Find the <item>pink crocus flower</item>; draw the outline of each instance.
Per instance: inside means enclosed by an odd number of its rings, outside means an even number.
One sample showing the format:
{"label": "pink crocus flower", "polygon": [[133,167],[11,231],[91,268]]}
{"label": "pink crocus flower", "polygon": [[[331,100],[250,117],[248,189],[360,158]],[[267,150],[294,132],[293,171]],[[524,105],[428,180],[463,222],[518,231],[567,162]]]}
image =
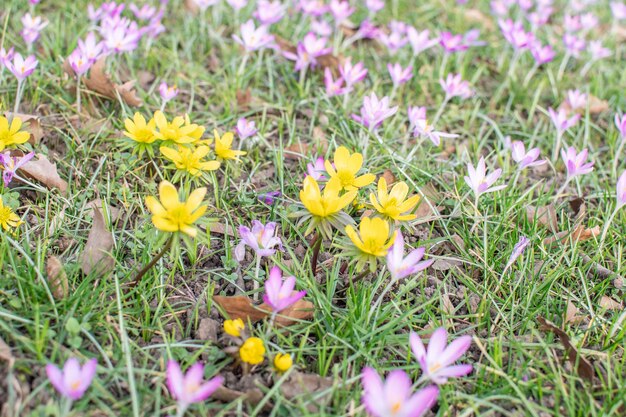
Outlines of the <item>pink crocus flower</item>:
{"label": "pink crocus flower", "polygon": [[408,38],[405,33],[397,31],[393,31],[388,34],[384,32],[379,32],[379,39],[388,49],[391,54],[395,54],[398,50],[402,48],[409,42]]}
{"label": "pink crocus flower", "polygon": [[340,77],[335,80],[334,81],[332,73],[329,68],[325,68],[324,75],[324,81],[325,85],[326,93],[329,97],[337,95],[343,95],[347,92],[344,86],[344,80]]}
{"label": "pink crocus flower", "polygon": [[413,393],[411,380],[404,370],[394,370],[389,373],[385,382],[373,368],[365,367],[362,372],[361,379],[364,390],[361,402],[363,403],[369,414],[375,417],[421,417],[435,404],[440,390],[435,386],[429,386]]}
{"label": "pink crocus flower", "polygon": [[369,96],[365,96],[363,100],[363,105],[360,110],[360,115],[353,114],[352,118],[366,127],[370,130],[374,130],[380,126],[384,120],[392,116],[397,112],[398,106],[390,107],[389,102],[389,98],[385,96],[380,101],[373,91]]}
{"label": "pink crocus flower", "polygon": [[514,264],[514,263],[523,253],[527,247],[530,244],[530,240],[524,236],[521,236],[519,240],[515,245],[507,263],[504,268],[503,273]]}
{"label": "pink crocus flower", "polygon": [[343,0],[331,0],[329,4],[330,11],[334,18],[337,26],[338,26],[342,23],[352,15],[356,9],[350,5],[349,1]]}
{"label": "pink crocus flower", "polygon": [[249,0],[227,0],[227,3],[237,12],[242,9],[247,5],[248,1]]}
{"label": "pink crocus flower", "polygon": [[430,31],[428,30],[419,31],[415,28],[411,26],[407,30],[407,37],[410,44],[413,50],[413,55],[416,56],[425,50],[429,49],[439,43],[439,39],[435,38],[430,39]]}
{"label": "pink crocus flower", "polygon": [[237,35],[232,35],[236,42],[243,46],[246,51],[250,52],[271,47],[274,43],[274,35],[269,34],[267,26],[262,25],[256,28],[253,20],[250,19],[240,26],[240,30],[241,36]]}
{"label": "pink crocus flower", "polygon": [[611,50],[603,46],[602,41],[598,40],[594,41],[590,41],[588,45],[587,49],[590,55],[592,61],[597,61],[608,57],[612,55]]}
{"label": "pink crocus flower", "polygon": [[25,42],[30,45],[34,43],[39,37],[40,33],[49,23],[48,21],[38,16],[33,16],[29,13],[26,13],[21,19],[23,29],[20,33]]}
{"label": "pink crocus flower", "polygon": [[620,176],[616,185],[616,191],[617,207],[620,208],[626,205],[626,170]]}
{"label": "pink crocus flower", "polygon": [[588,155],[588,149],[583,149],[579,154],[574,147],[570,147],[566,150],[561,150],[561,157],[566,166],[567,172],[567,179],[568,181],[576,176],[590,173],[593,169],[594,162],[586,162]]}
{"label": "pink crocus flower", "polygon": [[92,62],[88,58],[83,55],[81,50],[77,48],[69,55],[67,59],[69,64],[72,69],[77,76],[81,76],[87,72],[90,68],[92,66]]}
{"label": "pink crocus flower", "polygon": [[12,180],[17,170],[19,169],[34,157],[34,152],[31,152],[21,157],[11,157],[9,151],[4,153],[0,153],[0,164],[2,167],[3,174],[2,176],[4,184],[6,188]]}
{"label": "pink crocus flower", "polygon": [[535,43],[535,35],[531,32],[526,32],[521,22],[512,22],[509,18],[505,21],[499,21],[499,25],[506,40],[517,50],[530,48]]}
{"label": "pink crocus flower", "polygon": [[448,378],[465,376],[473,370],[472,365],[467,364],[457,365],[453,365],[470,347],[472,339],[469,335],[462,336],[447,345],[447,332],[445,328],[441,327],[434,331],[429,340],[428,349],[426,349],[421,339],[415,332],[411,332],[410,337],[410,343],[411,349],[417,360],[425,376],[435,383],[440,385],[446,383]]}
{"label": "pink crocus flower", "polygon": [[328,7],[323,0],[299,0],[298,7],[304,14],[310,15],[316,17],[322,16],[329,10]]}
{"label": "pink crocus flower", "polygon": [[209,7],[213,6],[219,3],[220,0],[192,0],[193,4],[195,4],[202,12],[206,11]]}
{"label": "pink crocus flower", "polygon": [[351,91],[353,86],[357,83],[363,80],[367,76],[368,70],[361,61],[356,64],[354,66],[349,58],[344,64],[339,66],[339,71],[341,76],[344,80],[346,84],[346,90]]}
{"label": "pink crocus flower", "polygon": [[615,20],[622,20],[626,19],[626,3],[615,1],[610,3],[610,7],[612,12],[612,15]]}
{"label": "pink crocus flower", "polygon": [[15,53],[13,57],[12,61],[7,61],[5,64],[9,70],[18,80],[18,82],[22,82],[24,80],[33,73],[38,64],[38,62],[34,55],[30,55],[25,60],[20,53]]}
{"label": "pink crocus flower", "polygon": [[295,70],[298,71],[302,71],[309,67],[315,67],[317,64],[317,58],[323,55],[330,53],[333,49],[326,46],[328,39],[323,37],[318,38],[313,32],[309,32],[305,36],[302,41],[298,43],[296,53],[284,52],[283,55],[290,60],[296,61]]}
{"label": "pink crocus flower", "polygon": [[140,7],[132,3],[129,8],[136,18],[140,20],[150,20],[156,15],[157,11],[156,7],[152,6],[148,4],[145,4]]}
{"label": "pink crocus flower", "polygon": [[361,24],[354,38],[361,39],[379,39],[381,35],[382,30],[368,19],[366,19],[361,22]]}
{"label": "pink crocus flower", "polygon": [[414,132],[417,136],[424,137],[428,138],[435,146],[439,146],[441,142],[441,138],[454,138],[460,136],[457,134],[452,134],[441,131],[434,130],[434,126],[430,125],[425,117],[424,119],[416,119],[414,127]]}
{"label": "pink crocus flower", "polygon": [[15,55],[14,47],[9,48],[8,52],[4,47],[0,49],[0,63],[4,66],[13,59],[14,53]]}
{"label": "pink crocus flower", "polygon": [[575,15],[565,14],[564,17],[563,28],[564,28],[566,32],[573,33],[580,31],[582,28],[581,19],[580,21],[580,16]]}
{"label": "pink crocus flower", "polygon": [[409,81],[413,76],[413,67],[414,66],[410,65],[404,68],[398,63],[393,64],[389,63],[387,66],[390,76],[395,87],[396,87]]}
{"label": "pink crocus flower", "polygon": [[565,109],[561,108],[557,111],[550,107],[548,111],[549,116],[555,127],[557,131],[557,135],[561,135],[567,130],[572,127],[576,125],[580,118],[580,114],[575,114],[569,118]]}
{"label": "pink crocus flower", "polygon": [[270,191],[270,192],[259,194],[258,197],[259,201],[260,201],[268,205],[270,205],[274,204],[276,198],[281,196],[283,194],[279,191]]}
{"label": "pink crocus flower", "polygon": [[626,114],[625,114],[620,117],[619,114],[616,114],[614,120],[622,141],[626,141]]}
{"label": "pink crocus flower", "polygon": [[296,283],[296,279],[293,275],[288,277],[283,280],[281,271],[279,267],[275,266],[270,271],[269,276],[264,285],[265,293],[263,296],[264,303],[272,309],[273,313],[277,313],[291,306],[306,295],[306,291],[301,291],[294,293]]}
{"label": "pink crocus flower", "polygon": [[585,13],[580,16],[580,22],[583,29],[587,30],[587,31],[592,29],[598,25],[598,19],[594,14],[589,12],[590,13]]}
{"label": "pink crocus flower", "polygon": [[513,159],[518,165],[518,169],[523,169],[529,167],[539,166],[544,164],[548,161],[544,160],[536,160],[539,156],[540,152],[539,148],[535,148],[529,149],[527,153],[524,144],[520,141],[516,141],[511,144],[511,154]]}
{"label": "pink crocus flower", "polygon": [[104,43],[97,40],[95,33],[91,32],[87,34],[87,35],[84,41],[81,39],[78,40],[78,47],[83,55],[93,63],[102,55],[104,47]]}
{"label": "pink crocus flower", "polygon": [[65,363],[62,370],[52,364],[46,365],[46,373],[51,383],[58,392],[63,396],[73,401],[80,399],[89,387],[96,373],[97,367],[97,359],[88,360],[82,367],[77,358],[69,358]]}
{"label": "pink crocus flower", "polygon": [[467,50],[469,46],[464,42],[463,36],[459,34],[455,35],[449,32],[445,32],[440,35],[439,40],[440,45],[443,47],[446,53],[450,53],[459,52]]}
{"label": "pink crocus flower", "polygon": [[254,13],[254,17],[259,20],[262,25],[271,25],[276,23],[281,20],[284,16],[286,11],[286,6],[279,1],[259,0],[256,11]]}
{"label": "pink crocus flower", "polygon": [[396,281],[417,273],[429,267],[434,261],[434,260],[421,261],[425,253],[425,248],[421,247],[413,250],[404,258],[404,252],[405,242],[401,231],[398,232],[393,244],[389,250],[386,257],[387,264],[387,268],[391,274],[392,280]]}
{"label": "pink crocus flower", "polygon": [[103,41],[107,51],[116,53],[131,52],[137,48],[142,35],[142,33],[135,22],[132,22],[129,26],[119,25],[112,28],[108,28],[102,31]]}
{"label": "pink crocus flower", "polygon": [[246,118],[242,118],[238,119],[235,129],[236,132],[240,138],[242,140],[255,135],[258,131],[257,127],[256,129],[255,121],[250,120],[249,122]]}
{"label": "pink crocus flower", "polygon": [[454,97],[460,97],[464,99],[471,97],[473,93],[470,87],[469,82],[463,80],[461,74],[448,74],[445,80],[440,78],[439,82],[441,86],[445,93],[445,100],[447,101]]}
{"label": "pink crocus flower", "polygon": [[327,179],[326,174],[325,162],[324,158],[320,156],[316,159],[314,163],[307,163],[307,174],[317,181],[323,181]]}
{"label": "pink crocus flower", "polygon": [[161,97],[164,102],[168,102],[173,99],[179,94],[179,90],[176,85],[168,86],[166,82],[161,82],[159,86],[159,93]]}
{"label": "pink crocus flower", "polygon": [[313,20],[311,23],[311,31],[321,37],[326,37],[326,38],[331,36],[333,32],[333,27],[329,23],[324,20]]}
{"label": "pink crocus flower", "polygon": [[506,188],[506,185],[502,185],[493,187],[492,186],[500,176],[502,172],[502,169],[497,169],[487,176],[486,167],[484,158],[482,156],[475,168],[471,163],[467,163],[468,176],[464,177],[465,182],[473,191],[477,199],[481,194],[493,192]]}
{"label": "pink crocus flower", "polygon": [[245,252],[245,247],[248,246],[254,251],[257,257],[265,257],[272,256],[276,251],[276,246],[283,251],[281,238],[276,235],[277,224],[274,222],[268,222],[265,226],[257,220],[253,220],[253,225],[252,229],[242,225],[238,230],[241,241],[237,246],[235,251],[241,253]]}
{"label": "pink crocus flower", "polygon": [[535,42],[530,49],[537,66],[545,64],[552,61],[556,54],[551,45],[542,46],[540,42]]}
{"label": "pink crocus flower", "polygon": [[408,119],[409,119],[410,128],[414,128],[419,120],[426,120],[426,107],[416,106],[409,106],[407,110]]}
{"label": "pink crocus flower", "polygon": [[376,13],[384,8],[385,4],[385,0],[366,0],[365,3],[367,10],[368,10],[372,13]]}
{"label": "pink crocus flower", "polygon": [[209,380],[204,381],[204,365],[199,362],[192,365],[183,376],[183,374],[179,364],[173,360],[169,360],[166,369],[166,381],[169,392],[178,405],[178,415],[182,416],[191,404],[202,402],[212,395],[224,382],[224,378],[219,375]]}
{"label": "pink crocus flower", "polygon": [[586,44],[584,39],[570,33],[566,33],[563,37],[563,42],[565,47],[568,54],[574,57],[579,57],[581,52],[585,49]]}
{"label": "pink crocus flower", "polygon": [[567,96],[566,101],[569,106],[572,110],[580,110],[586,108],[587,100],[587,95],[581,92],[577,89],[572,90],[568,90],[565,95]]}

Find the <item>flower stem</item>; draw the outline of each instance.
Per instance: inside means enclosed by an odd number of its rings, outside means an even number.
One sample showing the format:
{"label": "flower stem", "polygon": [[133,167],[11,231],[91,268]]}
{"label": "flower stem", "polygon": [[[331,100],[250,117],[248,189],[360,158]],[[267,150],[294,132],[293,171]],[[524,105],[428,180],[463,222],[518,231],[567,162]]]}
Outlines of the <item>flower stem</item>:
{"label": "flower stem", "polygon": [[180,404],[179,405],[177,408],[177,412],[175,417],[183,417],[187,409],[187,406]]}
{"label": "flower stem", "polygon": [[81,81],[80,76],[77,75],[76,95],[77,97],[77,111],[80,116],[81,110],[81,100],[80,87]]}
{"label": "flower stem", "polygon": [[69,413],[71,409],[73,401],[71,399],[67,398],[66,400],[62,402],[62,405],[60,411],[60,417],[64,417],[69,416]]}
{"label": "flower stem", "polygon": [[446,94],[446,95],[434,117],[433,117],[431,125],[435,126],[442,114],[450,98],[448,94]]}
{"label": "flower stem", "polygon": [[565,181],[556,193],[557,197],[562,194],[566,187],[569,183],[571,179],[571,177],[567,177],[566,181]]}
{"label": "flower stem", "polygon": [[553,152],[552,157],[553,163],[558,157],[558,156],[561,146],[563,133],[559,130],[557,130],[557,137],[555,142],[555,146]]}
{"label": "flower stem", "polygon": [[557,80],[559,81],[561,80],[570,58],[570,53],[566,53],[562,61],[558,71]]}
{"label": "flower stem", "polygon": [[321,233],[318,231],[315,236],[312,248],[313,248],[312,258],[311,263],[311,267],[312,275],[315,276],[317,267],[318,258],[323,238],[322,237]]}
{"label": "flower stem", "polygon": [[19,108],[21,100],[22,92],[22,87],[23,81],[18,81],[18,85],[17,86],[15,102],[14,107],[14,112],[13,110],[14,115],[18,113],[19,113]]}
{"label": "flower stem", "polygon": [[527,87],[531,79],[532,79],[539,67],[539,65],[535,63],[535,64],[528,73],[525,78],[523,82],[523,87]]}
{"label": "flower stem", "polygon": [[136,286],[147,272],[149,270],[158,262],[158,260],[162,258],[166,252],[168,252],[172,245],[174,239],[174,235],[172,234],[163,248],[151,261],[138,272],[131,284],[132,287]]}
{"label": "flower stem", "polygon": [[259,277],[261,258],[259,255],[256,255],[255,274],[254,282],[253,284],[254,292],[253,299],[258,302],[258,291],[260,287],[259,280],[258,282]]}

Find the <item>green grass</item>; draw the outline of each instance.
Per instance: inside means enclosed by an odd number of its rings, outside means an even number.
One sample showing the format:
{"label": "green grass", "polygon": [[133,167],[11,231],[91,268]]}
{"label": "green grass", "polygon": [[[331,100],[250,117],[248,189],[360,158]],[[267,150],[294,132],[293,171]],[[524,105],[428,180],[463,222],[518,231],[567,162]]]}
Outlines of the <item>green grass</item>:
{"label": "green grass", "polygon": [[[401,151],[406,133],[406,105],[426,105],[431,118],[444,98],[438,83],[443,53],[423,54],[414,61],[415,76],[392,100],[401,110],[381,128],[382,145],[372,138],[366,156],[366,170],[381,175],[386,168],[417,192],[431,185],[440,195],[441,218],[408,228],[432,258],[459,260],[457,268],[433,270],[402,282],[377,309],[372,308],[389,278],[384,269],[349,287],[346,280],[359,274],[351,268],[342,275],[340,262],[325,263],[324,273],[316,278],[310,272],[311,251],[295,219],[288,217],[312,154],[297,162],[285,157],[285,148],[298,142],[311,143],[319,126],[328,141],[328,158],[340,144],[359,151],[366,131],[349,117],[361,107],[361,97],[373,90],[380,96],[391,92],[386,62],[409,62],[406,51],[394,58],[366,43],[342,52],[369,67],[368,80],[357,86],[344,110],[341,98],[325,96],[320,72],[313,72],[300,84],[290,62],[271,52],[251,55],[242,77],[236,77],[242,53],[230,38],[235,29],[230,12],[213,26],[185,12],[179,1],[172,0],[164,23],[168,30],[147,49],[144,41],[136,52],[111,60],[114,79],[125,67],[133,79],[140,70],[154,74],[158,79],[139,93],[145,104],[138,110],[85,93],[82,101],[92,116],[88,124],[74,126],[74,81],[62,72],[62,61],[88,29],[85,0],[70,2],[48,0],[35,9],[50,20],[36,49],[41,64],[27,84],[21,112],[40,115],[47,135],[33,149],[50,157],[69,184],[67,196],[19,185],[2,196],[13,201],[24,222],[16,236],[0,233],[0,337],[10,346],[15,362],[11,369],[0,358],[0,395],[8,416],[53,416],[57,396],[44,374],[45,363],[63,363],[68,357],[99,358],[98,376],[85,396],[74,404],[74,416],[164,416],[176,413],[164,383],[165,362],[171,357],[187,365],[202,359],[207,365],[206,376],[232,370],[232,361],[222,350],[223,345],[195,337],[201,318],[216,317],[212,294],[231,294],[236,272],[232,251],[239,239],[218,234],[197,242],[197,252],[164,257],[134,289],[128,285],[136,271],[157,252],[157,237],[143,201],[155,193],[159,182],[172,176],[159,161],[139,160],[121,148],[123,121],[137,110],[147,116],[159,107],[158,80],[179,84],[182,94],[165,108],[168,116],[189,113],[194,122],[222,132],[232,128],[239,116],[254,118],[263,138],[249,148],[241,164],[218,172],[219,190],[208,192],[209,216],[235,229],[254,220],[277,222],[286,250],[270,260],[294,275],[315,307],[314,319],[290,327],[289,332],[266,335],[267,322],[259,322],[254,333],[265,339],[269,353],[289,352],[301,371],[330,377],[334,385],[318,410],[309,406],[320,403],[314,394],[290,400],[281,393],[280,382],[264,390],[264,402],[275,405],[271,411],[237,400],[227,404],[211,401],[193,406],[187,415],[328,415],[364,415],[358,376],[366,364],[384,372],[401,367],[417,380],[420,368],[409,354],[408,333],[412,330],[425,334],[442,325],[455,335],[470,334],[475,340],[464,361],[475,365],[471,376],[444,385],[434,415],[623,416],[626,387],[624,309],[608,310],[600,306],[602,296],[625,300],[609,276],[600,276],[581,256],[624,276],[625,213],[618,213],[602,247],[596,239],[545,246],[541,241],[553,233],[526,218],[526,206],[556,205],[560,230],[568,230],[575,222],[566,197],[554,195],[564,179],[563,163],[554,160],[544,175],[522,173],[515,186],[481,197],[478,215],[471,204],[473,198],[464,182],[465,164],[485,155],[489,166],[505,170],[500,183],[512,180],[516,169],[502,143],[505,134],[541,148],[543,158],[551,154],[555,134],[546,111],[563,101],[566,89],[577,88],[608,101],[610,110],[597,115],[586,114],[564,139],[579,149],[587,145],[596,168],[566,190],[572,198],[577,191],[587,202],[586,226],[602,226],[613,210],[616,177],[610,170],[619,139],[611,120],[618,109],[626,109],[623,43],[597,32],[615,55],[596,64],[585,79],[578,76],[579,62],[573,61],[562,80],[555,79],[561,55],[535,75],[527,88],[506,78],[511,53],[498,31],[483,30],[481,37],[490,45],[449,57],[446,72],[461,72],[477,91],[475,98],[449,103],[436,127],[461,135],[446,160],[441,150],[424,142],[411,161]],[[97,198],[124,211],[121,219],[113,227],[115,265],[107,275],[83,275],[79,262],[91,224],[87,203]],[[474,27],[453,2],[420,4],[395,0],[379,18],[408,20],[417,27],[460,33]],[[580,352],[593,363],[597,376],[592,384],[578,377],[557,337],[538,328],[537,316],[544,316],[564,329]],[[9,0],[0,16],[7,24],[2,43],[24,52],[19,18],[26,10],[25,1]],[[71,290],[67,299],[54,299],[46,278],[46,261],[52,254],[63,261]],[[296,15],[279,23],[272,31],[292,41],[300,38],[308,31]],[[12,109],[16,82],[6,70],[0,84],[0,110]],[[531,237],[532,245],[506,275],[501,272],[520,235]],[[257,191],[281,190],[284,197],[272,208],[257,201]],[[243,110],[237,102],[237,91],[246,88],[262,103]],[[569,300],[586,320],[578,324],[563,322]],[[533,62],[528,53],[518,63],[517,76],[523,79]],[[254,263],[245,262],[242,271],[247,280],[254,276]],[[325,242],[324,250],[341,259],[341,251]],[[271,374],[264,365],[254,373],[263,381]],[[608,23],[608,12],[598,5],[597,14]],[[306,249],[304,256],[296,255],[299,244]]]}

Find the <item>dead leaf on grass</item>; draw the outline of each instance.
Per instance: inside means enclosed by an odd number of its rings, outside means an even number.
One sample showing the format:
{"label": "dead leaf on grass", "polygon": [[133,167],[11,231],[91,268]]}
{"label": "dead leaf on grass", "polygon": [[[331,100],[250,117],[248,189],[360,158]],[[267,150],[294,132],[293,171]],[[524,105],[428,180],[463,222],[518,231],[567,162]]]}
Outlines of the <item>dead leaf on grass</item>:
{"label": "dead leaf on grass", "polygon": [[526,213],[528,221],[531,222],[538,221],[541,225],[550,230],[556,231],[558,224],[556,209],[552,203],[546,206],[536,207],[530,205],[526,207]]}
{"label": "dead leaf on grass", "polygon": [[8,363],[9,367],[12,367],[15,360],[14,356],[12,354],[11,349],[1,337],[0,338],[0,360],[4,361]]}
{"label": "dead leaf on grass", "polygon": [[[115,260],[110,254],[114,244],[113,234],[108,229],[102,211],[102,203],[99,199],[89,204],[93,210],[93,222],[83,252],[80,258],[82,272],[88,275],[93,272],[99,274],[103,274],[114,266]],[[112,223],[118,218],[120,211],[109,206],[109,211]]]}
{"label": "dead leaf on grass", "polygon": [[113,100],[118,100],[118,95],[128,106],[139,106],[143,103],[137,96],[134,86],[135,80],[128,81],[120,85],[113,82],[110,77],[105,71],[106,58],[100,58],[92,67],[89,74],[89,77],[85,77],[83,81],[86,87],[90,90],[100,94],[103,96]]}
{"label": "dead leaf on grass", "polygon": [[50,162],[44,154],[37,154],[37,159],[32,159],[18,170],[21,172],[27,177],[35,180],[43,184],[49,189],[55,188],[59,189],[62,194],[66,193],[68,185],[67,182],[60,178],[56,165]]}
{"label": "dead leaf on grass", "polygon": [[327,402],[330,398],[331,393],[330,390],[333,386],[333,382],[331,378],[321,376],[316,374],[312,374],[293,371],[281,385],[280,388],[281,393],[289,400],[293,400],[301,396],[309,396],[324,391],[329,392],[321,397],[315,396],[315,402],[308,403],[307,408],[311,413],[319,410],[320,402]]}
{"label": "dead leaf on grass", "polygon": [[620,310],[624,308],[623,303],[619,302],[608,296],[602,296],[599,302],[599,305],[603,308],[607,310]]}
{"label": "dead leaf on grass", "polygon": [[304,157],[311,155],[322,155],[326,153],[328,148],[328,141],[322,141],[318,144],[314,143],[307,143],[299,141],[295,143],[284,148],[284,154],[285,158],[293,160],[298,160]]}
{"label": "dead leaf on grass", "polygon": [[65,299],[68,295],[69,291],[69,287],[66,273],[60,260],[55,256],[51,256],[47,259],[46,266],[46,272],[51,291],[55,299],[60,300]]}
{"label": "dead leaf on grass", "polygon": [[561,329],[553,323],[547,320],[541,316],[537,316],[537,320],[540,324],[540,329],[544,331],[549,331],[557,335],[565,349],[569,360],[573,367],[577,365],[577,372],[580,377],[589,381],[593,381],[595,374],[593,366],[586,358],[582,356],[572,344],[568,335]]}
{"label": "dead leaf on grass", "polygon": [[549,245],[559,241],[564,244],[568,242],[571,239],[572,242],[578,242],[587,240],[592,239],[599,236],[601,231],[599,226],[595,226],[591,228],[588,228],[580,223],[573,231],[565,231],[559,232],[554,235],[544,239],[543,242],[544,245]]}
{"label": "dead leaf on grass", "polygon": [[396,182],[396,178],[392,171],[386,168],[381,176],[383,178],[384,178],[388,186]]}
{"label": "dead leaf on grass", "polygon": [[[267,317],[271,314],[271,308],[264,303],[257,306],[254,305],[252,300],[246,296],[214,296],[213,299],[226,313],[230,319],[235,319],[240,318],[245,322],[249,321],[253,323],[261,320]],[[313,317],[314,309],[314,304],[308,301],[301,299],[290,307],[280,312],[275,319],[275,323],[279,326],[289,326],[299,321],[309,319]]]}
{"label": "dead leaf on grass", "polygon": [[[588,102],[585,104],[588,106],[590,114],[598,114],[606,111],[609,109],[609,105],[608,101],[604,100],[592,95],[588,95]],[[568,101],[567,100],[562,103],[560,107],[569,112],[573,111],[579,113],[584,114],[587,109],[584,107],[572,109]]]}
{"label": "dead leaf on grass", "polygon": [[568,300],[567,307],[565,315],[564,323],[578,324],[586,320],[585,316],[579,314],[579,310],[574,304],[571,300]]}
{"label": "dead leaf on grass", "polygon": [[[212,394],[212,398],[216,399],[225,403],[231,403],[239,399],[241,399],[248,404],[253,405],[259,404],[264,397],[264,395],[261,390],[257,388],[249,389],[245,391],[238,391],[222,386],[221,386]],[[270,403],[266,403],[263,410],[271,410],[272,406]]]}
{"label": "dead leaf on grass", "polygon": [[232,227],[219,222],[211,222],[209,225],[209,229],[210,233],[214,233],[229,236],[234,238],[235,234]]}

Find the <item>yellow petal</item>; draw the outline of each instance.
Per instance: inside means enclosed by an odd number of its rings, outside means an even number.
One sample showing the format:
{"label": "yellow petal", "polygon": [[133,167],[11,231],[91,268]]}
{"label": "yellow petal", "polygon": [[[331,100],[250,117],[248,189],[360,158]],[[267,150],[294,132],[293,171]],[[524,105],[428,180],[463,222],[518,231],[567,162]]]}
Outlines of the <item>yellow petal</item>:
{"label": "yellow petal", "polygon": [[195,190],[191,193],[186,203],[186,207],[191,211],[195,210],[199,207],[207,192],[207,188],[203,187]]}
{"label": "yellow petal", "polygon": [[354,186],[360,188],[368,185],[372,183],[375,179],[375,175],[371,174],[368,173],[356,178],[355,179],[353,183]]}
{"label": "yellow petal", "polygon": [[163,146],[159,148],[162,155],[166,158],[172,161],[176,162],[180,162],[181,160],[181,156],[179,152],[171,148]]}
{"label": "yellow petal", "polygon": [[179,201],[177,189],[173,185],[167,181],[162,181],[159,187],[159,192],[161,204],[168,210],[172,209],[179,205],[180,201]]}
{"label": "yellow petal", "polygon": [[364,245],[362,241],[355,230],[351,225],[347,225],[345,228],[345,232],[346,234],[350,239],[356,247],[362,250],[364,249]]}
{"label": "yellow petal", "polygon": [[408,193],[409,189],[408,185],[404,182],[398,182],[398,183],[394,185],[390,193],[390,197],[396,199],[396,201],[401,202],[405,199]]}
{"label": "yellow petal", "polygon": [[191,226],[189,226],[183,225],[185,226],[181,226],[180,230],[184,233],[194,238],[197,236],[197,229]]}
{"label": "yellow petal", "polygon": [[161,216],[166,214],[167,213],[164,207],[160,204],[156,198],[152,196],[148,196],[145,200],[146,205],[151,213],[154,215],[159,215]]}
{"label": "yellow petal", "polygon": [[340,146],[336,151],[334,157],[334,163],[337,171],[342,171],[340,170],[348,169],[349,166],[350,152],[346,147]]}
{"label": "yellow petal", "polygon": [[19,131],[22,125],[22,121],[21,118],[17,117],[14,117],[11,123],[10,129],[10,133],[14,134],[15,133]]}
{"label": "yellow petal", "polygon": [[356,174],[361,168],[363,164],[363,158],[362,154],[358,153],[355,153],[350,156],[348,164],[349,169],[353,175],[357,175]]}
{"label": "yellow petal", "polygon": [[152,221],[155,227],[160,230],[168,232],[175,232],[179,230],[178,225],[163,217],[157,216],[153,216]]}

